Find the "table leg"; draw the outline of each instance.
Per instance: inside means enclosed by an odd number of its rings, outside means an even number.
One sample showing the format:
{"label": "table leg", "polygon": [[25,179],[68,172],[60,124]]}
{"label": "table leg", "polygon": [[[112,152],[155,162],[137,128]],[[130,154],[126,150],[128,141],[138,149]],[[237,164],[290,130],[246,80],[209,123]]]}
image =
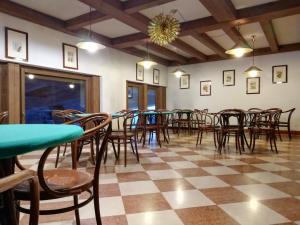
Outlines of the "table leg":
{"label": "table leg", "polygon": [[[18,225],[17,215],[16,211],[14,195],[12,190],[8,190],[8,191],[1,193],[0,194],[0,225]],[[14,173],[15,158],[12,159],[1,159],[0,162],[0,178],[1,178],[5,177]]]}

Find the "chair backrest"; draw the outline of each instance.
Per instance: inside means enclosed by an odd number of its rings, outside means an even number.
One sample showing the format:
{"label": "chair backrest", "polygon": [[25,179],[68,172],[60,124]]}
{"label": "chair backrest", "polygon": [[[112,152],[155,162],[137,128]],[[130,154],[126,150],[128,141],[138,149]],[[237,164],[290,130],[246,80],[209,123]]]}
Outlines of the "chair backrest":
{"label": "chair backrest", "polygon": [[296,109],[297,108],[293,108],[282,112],[281,114],[288,114],[288,117],[287,122],[290,123],[292,115]]}
{"label": "chair backrest", "polygon": [[80,114],[84,113],[78,110],[71,109],[67,109],[65,110],[53,110],[52,113],[52,117],[54,121],[54,123],[59,123],[57,124],[64,123],[75,119],[77,118],[73,116],[76,114]]}
{"label": "chair backrest", "polygon": [[266,127],[267,128],[275,128],[279,123],[281,112],[281,110],[276,110],[270,109],[272,110],[265,110],[261,112],[260,113],[257,117],[256,115],[254,122],[252,123],[254,127],[262,128]]}
{"label": "chair backrest", "polygon": [[125,117],[124,115],[123,127],[123,131],[126,136],[127,132],[131,132],[136,133],[141,126],[141,116],[139,111],[135,110],[134,111],[127,113]]}
{"label": "chair backrest", "polygon": [[8,116],[8,112],[6,111],[2,112],[0,112],[0,124],[4,123],[5,120]]}
{"label": "chair backrest", "polygon": [[248,111],[264,111],[262,109],[258,108],[249,108]]}
{"label": "chair backrest", "polygon": [[[96,163],[94,173],[94,182],[99,182],[99,177],[101,162],[108,142],[108,138],[111,132],[111,121],[112,119],[110,115],[106,113],[97,113],[92,115],[75,120],[67,122],[66,124],[78,124],[84,127],[89,127],[89,129],[86,129],[82,137],[72,142],[72,148],[76,148],[81,143],[86,140],[90,140],[90,138],[94,138],[96,146]],[[38,175],[40,184],[43,189],[50,194],[57,196],[63,196],[72,192],[72,189],[55,190],[47,185],[47,182],[44,176],[44,167],[47,159],[49,155],[56,147],[51,147],[46,150],[42,155],[38,165]],[[73,170],[77,168],[76,162],[75,165],[73,163],[72,168]]]}
{"label": "chair backrest", "polygon": [[220,116],[219,118],[221,127],[226,129],[227,128],[233,127],[233,126],[238,128],[242,130],[244,126],[245,116],[245,114],[243,110],[239,109],[225,109],[227,110],[223,110],[220,112]]}

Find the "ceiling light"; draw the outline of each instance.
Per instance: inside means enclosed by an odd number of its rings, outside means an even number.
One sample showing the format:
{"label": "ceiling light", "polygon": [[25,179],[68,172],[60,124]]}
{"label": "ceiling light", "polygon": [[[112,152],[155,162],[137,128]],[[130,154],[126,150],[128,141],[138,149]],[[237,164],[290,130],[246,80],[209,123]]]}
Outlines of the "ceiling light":
{"label": "ceiling light", "polygon": [[86,39],[79,42],[76,45],[78,48],[86,50],[91,53],[95,53],[97,51],[105,48],[105,46],[94,41],[93,41],[92,37],[91,24],[92,24],[91,19],[91,8],[90,6],[89,19],[90,23],[89,26],[88,37]]}
{"label": "ceiling light", "polygon": [[178,67],[171,73],[173,74],[178,78],[179,78],[183,75],[187,73],[182,69]]}
{"label": "ceiling light", "polygon": [[32,80],[33,79],[35,78],[35,75],[31,74],[28,74],[28,78]]}
{"label": "ceiling light", "polygon": [[69,87],[70,89],[74,89],[75,88],[75,84],[69,84]]}
{"label": "ceiling light", "polygon": [[256,77],[260,75],[262,71],[261,69],[255,66],[254,61],[254,49],[255,37],[253,34],[252,39],[253,46],[252,59],[252,66],[251,66],[243,72],[247,75],[251,77]]}
{"label": "ceiling light", "polygon": [[[253,49],[246,43],[245,42],[245,41],[240,38],[237,44],[236,44],[231,48],[224,53],[229,54],[234,56],[238,58],[243,56],[244,55],[253,51]],[[239,33],[240,28],[238,24],[237,29]]]}
{"label": "ceiling light", "polygon": [[151,60],[149,53],[148,44],[147,42],[147,54],[145,58],[141,61],[138,62],[138,65],[140,65],[144,67],[145,70],[146,68],[146,70],[151,68],[153,66],[158,64],[155,61]]}

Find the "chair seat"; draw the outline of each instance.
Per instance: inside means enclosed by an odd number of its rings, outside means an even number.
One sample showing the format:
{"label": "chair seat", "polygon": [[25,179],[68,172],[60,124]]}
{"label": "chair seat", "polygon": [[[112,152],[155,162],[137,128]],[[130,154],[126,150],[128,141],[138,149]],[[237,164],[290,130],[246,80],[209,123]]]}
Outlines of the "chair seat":
{"label": "chair seat", "polygon": [[[89,173],[76,170],[64,169],[53,169],[51,170],[45,170],[44,173],[45,180],[50,189],[58,191],[71,190],[73,191],[68,195],[66,191],[66,196],[72,195],[77,193],[81,193],[85,189],[91,186],[93,181],[93,176]],[[30,187],[28,182],[24,182],[15,187],[15,194],[18,199],[23,200],[27,200],[30,195]],[[54,196],[48,193],[40,187],[40,196],[41,200],[45,200],[57,198],[57,196]]]}
{"label": "chair seat", "polygon": [[[118,139],[125,138],[125,134],[124,131],[112,131],[112,132],[109,138],[112,139]],[[126,132],[126,136],[129,137],[133,137],[135,134],[132,132]]]}

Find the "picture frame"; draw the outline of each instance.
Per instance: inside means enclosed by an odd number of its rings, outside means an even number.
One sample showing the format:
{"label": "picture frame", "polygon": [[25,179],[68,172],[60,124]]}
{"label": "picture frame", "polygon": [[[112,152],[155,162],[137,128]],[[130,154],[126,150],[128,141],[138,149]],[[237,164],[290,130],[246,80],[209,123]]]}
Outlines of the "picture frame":
{"label": "picture frame", "polygon": [[200,96],[211,96],[211,84],[212,84],[211,80],[206,80],[204,81],[200,81]]}
{"label": "picture frame", "polygon": [[128,89],[127,98],[130,99],[133,97],[133,88],[132,87],[128,87]]}
{"label": "picture frame", "polygon": [[260,94],[260,77],[248,77],[250,78],[246,78],[246,94]]}
{"label": "picture frame", "polygon": [[62,44],[63,56],[63,67],[65,68],[78,70],[78,50],[77,46],[72,45],[64,43]]}
{"label": "picture frame", "polygon": [[159,84],[160,80],[160,70],[159,69],[155,69],[154,67],[153,72],[153,84]]}
{"label": "picture frame", "polygon": [[272,67],[272,80],[273,84],[277,84],[286,83],[288,82],[288,65],[277,65]]}
{"label": "picture frame", "polygon": [[181,76],[179,81],[180,87],[180,89],[189,89],[190,87],[190,76],[189,74],[185,74]]}
{"label": "picture frame", "polygon": [[223,86],[235,86],[235,70],[223,70]]}
{"label": "picture frame", "polygon": [[5,57],[10,59],[14,59],[22,61],[28,61],[28,33],[18,30],[7,27],[5,27]]}
{"label": "picture frame", "polygon": [[138,64],[137,62],[136,64],[136,80],[139,81],[144,81],[144,68],[143,66]]}

